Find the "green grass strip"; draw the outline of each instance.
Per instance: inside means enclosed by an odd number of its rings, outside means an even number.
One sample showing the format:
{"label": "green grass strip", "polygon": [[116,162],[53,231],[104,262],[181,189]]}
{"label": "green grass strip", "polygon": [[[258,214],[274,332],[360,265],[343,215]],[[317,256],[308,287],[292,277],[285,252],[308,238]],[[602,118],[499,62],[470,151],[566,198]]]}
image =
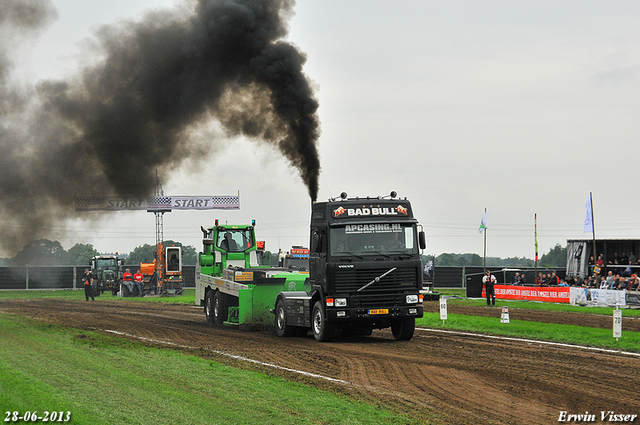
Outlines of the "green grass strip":
{"label": "green grass strip", "polygon": [[[0,299],[38,298],[56,298],[85,300],[84,290],[59,289],[57,290],[4,290],[0,291]],[[191,305],[195,304],[195,288],[188,288],[183,291],[183,294],[176,296],[166,296],[128,297],[126,298],[114,296],[111,292],[106,292],[95,298],[96,302],[105,301],[121,301],[158,302],[164,303],[187,304]]]}
{"label": "green grass strip", "polygon": [[[595,314],[612,316],[615,307],[608,307],[572,305],[568,303],[553,303],[533,301],[496,299],[496,303],[501,307],[507,305],[510,309],[514,308],[531,310],[564,312],[577,313]],[[486,299],[460,299],[452,298],[447,300],[448,305],[455,305],[486,306]],[[640,317],[640,309],[622,308],[624,316],[631,316]]]}
{"label": "green grass strip", "polygon": [[22,317],[0,314],[0,411],[6,419],[6,411],[29,412],[71,412],[72,424],[264,424],[405,424],[418,423],[381,408],[356,401],[300,383],[248,370],[240,369],[175,351],[150,348],[138,343],[96,333],[51,325],[43,325]]}
{"label": "green grass strip", "polygon": [[635,352],[640,352],[640,332],[623,331],[622,336],[617,342],[613,335],[613,330],[569,325],[544,323],[516,320],[510,320],[510,323],[500,323],[500,318],[475,316],[448,313],[444,325],[438,313],[425,313],[423,318],[417,319],[416,325],[424,327],[472,332],[494,335],[498,335],[563,343]]}

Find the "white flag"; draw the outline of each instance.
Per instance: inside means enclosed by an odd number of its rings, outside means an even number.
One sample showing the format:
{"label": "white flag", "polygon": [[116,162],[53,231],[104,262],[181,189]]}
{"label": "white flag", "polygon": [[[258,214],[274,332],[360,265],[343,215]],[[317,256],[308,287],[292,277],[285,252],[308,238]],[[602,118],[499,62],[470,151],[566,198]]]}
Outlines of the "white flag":
{"label": "white flag", "polygon": [[433,259],[431,259],[425,264],[423,270],[423,274],[425,274],[430,277],[430,271],[433,270]]}
{"label": "white flag", "polygon": [[591,194],[590,194],[585,205],[586,209],[586,217],[584,223],[584,229],[583,233],[592,232],[593,230],[593,216],[591,200]]}
{"label": "white flag", "polygon": [[481,233],[488,228],[488,220],[487,216],[486,211],[485,211],[482,218],[480,226],[478,230],[479,233]]}

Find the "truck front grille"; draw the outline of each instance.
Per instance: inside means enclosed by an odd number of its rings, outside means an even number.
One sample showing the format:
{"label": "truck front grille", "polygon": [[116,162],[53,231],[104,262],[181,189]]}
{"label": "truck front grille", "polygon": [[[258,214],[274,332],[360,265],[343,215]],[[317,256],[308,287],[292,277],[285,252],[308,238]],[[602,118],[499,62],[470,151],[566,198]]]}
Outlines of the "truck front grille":
{"label": "truck front grille", "polygon": [[337,269],[335,272],[335,291],[374,297],[384,293],[398,293],[408,289],[417,288],[418,272],[415,268],[398,268],[384,277],[378,282],[373,283],[361,292],[357,292],[358,289],[366,285],[375,279],[388,271],[392,267],[386,268],[367,269],[363,270],[359,269]]}

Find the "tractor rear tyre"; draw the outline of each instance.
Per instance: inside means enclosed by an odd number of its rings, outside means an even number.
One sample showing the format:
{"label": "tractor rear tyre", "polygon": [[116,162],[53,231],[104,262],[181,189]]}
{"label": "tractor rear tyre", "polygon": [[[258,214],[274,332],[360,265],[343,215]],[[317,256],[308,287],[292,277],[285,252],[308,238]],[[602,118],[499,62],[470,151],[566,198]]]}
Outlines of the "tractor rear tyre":
{"label": "tractor rear tyre", "polygon": [[94,296],[95,297],[97,297],[101,294],[100,293],[99,287],[97,283],[93,283],[92,286],[92,292]]}
{"label": "tractor rear tyre", "polygon": [[414,334],[415,328],[415,318],[406,318],[393,321],[391,327],[393,335],[396,340],[410,340]]}
{"label": "tractor rear tyre", "polygon": [[321,301],[317,301],[314,305],[312,313],[312,322],[311,326],[315,339],[320,342],[328,342],[334,339],[336,332],[336,327],[335,323],[327,322]]}

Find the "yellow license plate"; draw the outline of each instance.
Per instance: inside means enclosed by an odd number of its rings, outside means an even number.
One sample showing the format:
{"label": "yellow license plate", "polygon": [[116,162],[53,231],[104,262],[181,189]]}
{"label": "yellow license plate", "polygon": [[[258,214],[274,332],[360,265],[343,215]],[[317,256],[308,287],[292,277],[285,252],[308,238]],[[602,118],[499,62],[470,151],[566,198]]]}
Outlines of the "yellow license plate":
{"label": "yellow license plate", "polygon": [[388,314],[389,312],[389,310],[387,309],[371,309],[373,310],[369,310],[369,314],[371,315]]}

